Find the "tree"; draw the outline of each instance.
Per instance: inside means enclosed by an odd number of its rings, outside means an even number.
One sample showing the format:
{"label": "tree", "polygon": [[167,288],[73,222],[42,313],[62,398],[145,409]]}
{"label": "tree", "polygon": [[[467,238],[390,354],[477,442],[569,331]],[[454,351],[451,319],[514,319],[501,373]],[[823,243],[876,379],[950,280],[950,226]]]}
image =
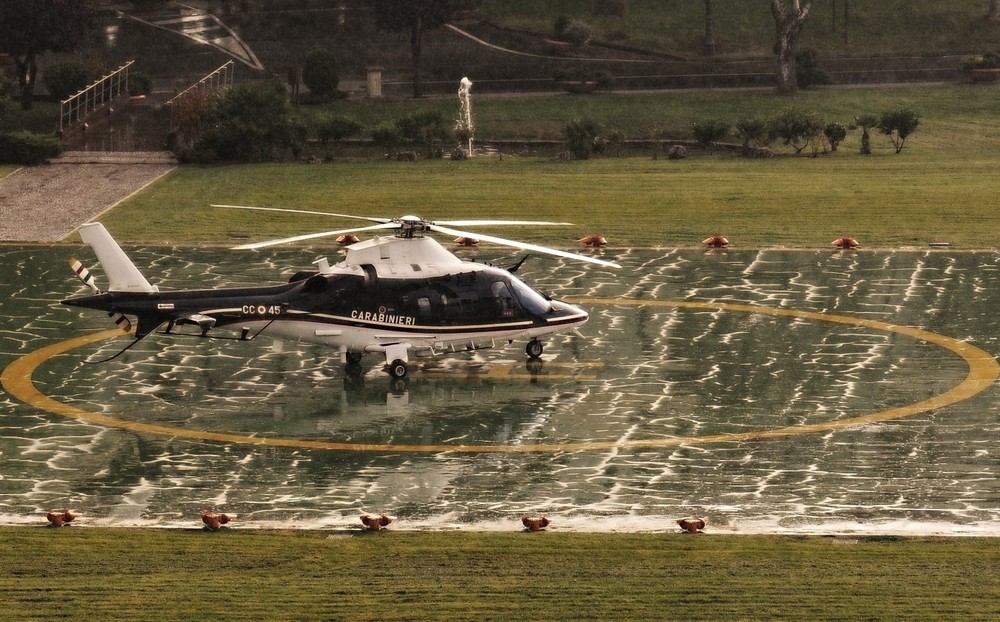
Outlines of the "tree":
{"label": "tree", "polygon": [[715,56],[717,50],[714,38],[714,16],[712,0],[705,0],[705,32],[703,46],[703,52],[705,56]]}
{"label": "tree", "polygon": [[410,46],[414,69],[413,94],[415,99],[423,96],[421,65],[422,40],[424,32],[444,25],[454,10],[455,0],[375,0],[374,5],[375,24],[378,29],[395,32],[408,32],[410,37]]}
{"label": "tree", "polygon": [[334,53],[323,48],[316,48],[307,54],[304,61],[302,71],[302,81],[315,99],[320,100],[327,99],[336,94],[339,83],[339,63]]}
{"label": "tree", "polygon": [[782,140],[783,144],[794,147],[796,153],[801,153],[806,146],[813,145],[813,155],[818,153],[817,138],[823,131],[823,126],[815,115],[798,110],[786,110],[776,116],[771,123],[771,135]]}
{"label": "tree", "polygon": [[879,118],[871,114],[864,114],[855,118],[852,129],[858,128],[862,129],[860,152],[863,156],[872,154],[870,142],[870,130],[878,126]]}
{"label": "tree", "polygon": [[32,108],[38,65],[38,57],[47,51],[68,52],[76,48],[94,27],[96,19],[96,12],[92,0],[3,0],[0,4],[0,52],[9,53],[14,59],[20,93],[22,109]]}
{"label": "tree", "polygon": [[812,0],[790,0],[791,4],[787,4],[788,0],[770,0],[770,7],[775,23],[777,37],[775,47],[777,71],[778,92],[783,93],[795,93],[798,89],[795,66],[795,54],[798,37],[801,32],[812,5]]}
{"label": "tree", "polygon": [[899,110],[883,112],[879,120],[878,127],[880,132],[889,137],[895,147],[895,153],[900,153],[908,136],[919,126],[919,116],[911,110],[904,108]]}

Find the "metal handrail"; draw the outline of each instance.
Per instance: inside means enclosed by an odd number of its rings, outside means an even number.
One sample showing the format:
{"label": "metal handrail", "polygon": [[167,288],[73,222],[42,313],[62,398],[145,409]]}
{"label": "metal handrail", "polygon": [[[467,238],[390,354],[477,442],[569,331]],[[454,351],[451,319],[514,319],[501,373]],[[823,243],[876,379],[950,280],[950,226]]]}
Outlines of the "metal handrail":
{"label": "metal handrail", "polygon": [[128,85],[129,68],[135,61],[131,60],[114,71],[104,76],[75,94],[60,102],[60,133],[67,126],[77,123],[108,102],[118,97],[123,93],[127,93]]}
{"label": "metal handrail", "polygon": [[167,106],[171,106],[183,98],[207,86],[213,91],[232,85],[234,80],[234,69],[235,65],[234,61],[230,60],[198,81],[176,95],[164,104]]}

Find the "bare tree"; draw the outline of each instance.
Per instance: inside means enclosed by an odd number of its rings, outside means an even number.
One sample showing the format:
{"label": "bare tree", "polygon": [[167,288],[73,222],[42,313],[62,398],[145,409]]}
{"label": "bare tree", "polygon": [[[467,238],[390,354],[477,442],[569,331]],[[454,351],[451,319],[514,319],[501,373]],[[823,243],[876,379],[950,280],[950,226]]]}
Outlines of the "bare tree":
{"label": "bare tree", "polygon": [[716,53],[716,44],[714,38],[714,15],[713,11],[712,0],[705,0],[705,22],[704,53],[705,56],[714,56]]}
{"label": "bare tree", "polygon": [[803,27],[812,5],[812,0],[770,0],[770,7],[775,23],[777,40],[775,46],[777,69],[778,90],[782,93],[795,93],[798,88],[795,67],[795,54],[798,37]]}
{"label": "bare tree", "polygon": [[425,31],[440,27],[445,24],[454,9],[454,0],[376,0],[373,4],[376,27],[380,30],[409,33],[414,75],[413,88],[413,97],[418,98],[423,96],[421,55],[423,38]]}

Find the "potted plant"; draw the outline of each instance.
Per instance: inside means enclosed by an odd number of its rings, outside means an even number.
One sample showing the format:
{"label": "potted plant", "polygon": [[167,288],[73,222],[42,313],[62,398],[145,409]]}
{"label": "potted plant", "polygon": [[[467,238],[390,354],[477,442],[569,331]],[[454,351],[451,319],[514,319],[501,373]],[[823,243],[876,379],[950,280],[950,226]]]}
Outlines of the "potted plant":
{"label": "potted plant", "polygon": [[614,77],[606,71],[593,71],[584,66],[572,69],[559,69],[554,76],[556,82],[567,92],[576,94],[591,93],[598,89],[609,88],[613,83]]}
{"label": "potted plant", "polygon": [[972,57],[968,59],[964,62],[962,67],[964,71],[969,77],[972,82],[982,83],[983,82],[993,82],[1000,78],[1000,52],[995,51]]}
{"label": "potted plant", "polygon": [[545,39],[546,44],[558,54],[569,54],[590,41],[592,34],[592,28],[584,22],[561,15],[554,22],[550,38]]}

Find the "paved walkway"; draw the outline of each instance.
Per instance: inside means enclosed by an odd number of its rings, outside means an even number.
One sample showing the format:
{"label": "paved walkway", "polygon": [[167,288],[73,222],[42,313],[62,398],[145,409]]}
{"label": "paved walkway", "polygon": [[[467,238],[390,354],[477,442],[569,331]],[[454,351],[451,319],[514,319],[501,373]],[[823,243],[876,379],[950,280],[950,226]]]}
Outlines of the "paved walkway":
{"label": "paved walkway", "polygon": [[178,163],[169,152],[67,152],[47,165],[21,168],[0,180],[0,241],[35,242],[55,242],[63,239],[84,223],[93,220],[100,214],[174,169]]}

